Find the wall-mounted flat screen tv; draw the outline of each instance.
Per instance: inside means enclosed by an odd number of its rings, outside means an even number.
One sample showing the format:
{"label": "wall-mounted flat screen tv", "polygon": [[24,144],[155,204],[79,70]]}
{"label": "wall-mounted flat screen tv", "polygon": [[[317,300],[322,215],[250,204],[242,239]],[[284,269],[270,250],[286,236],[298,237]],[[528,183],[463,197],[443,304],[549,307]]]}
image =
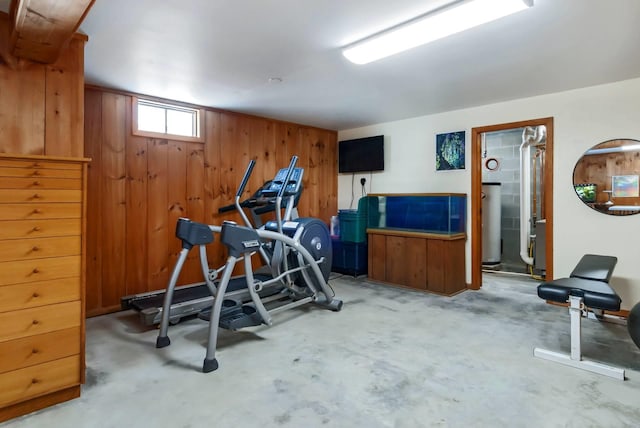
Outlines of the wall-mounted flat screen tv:
{"label": "wall-mounted flat screen tv", "polygon": [[341,141],[338,144],[338,153],[339,173],[348,173],[378,171],[384,171],[384,135],[375,136]]}

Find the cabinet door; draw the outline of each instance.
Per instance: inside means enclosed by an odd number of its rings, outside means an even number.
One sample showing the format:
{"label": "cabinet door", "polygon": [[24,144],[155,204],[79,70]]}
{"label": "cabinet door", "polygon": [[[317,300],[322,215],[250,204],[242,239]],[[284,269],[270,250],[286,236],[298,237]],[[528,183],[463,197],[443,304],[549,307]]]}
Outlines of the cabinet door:
{"label": "cabinet door", "polygon": [[386,252],[389,256],[386,261],[386,282],[401,285],[407,285],[407,273],[408,266],[406,256],[406,246],[405,242],[407,238],[396,236],[386,236]]}
{"label": "cabinet door", "polygon": [[429,261],[429,266],[427,272],[427,276],[428,290],[437,293],[445,293],[445,271],[447,263],[447,255],[445,252],[445,247],[446,241],[435,239],[427,239],[427,258]]}
{"label": "cabinet door", "polygon": [[406,250],[404,256],[406,260],[406,285],[412,288],[423,290],[427,290],[427,267],[429,263],[428,261],[427,248],[427,240],[423,238],[406,237],[405,240],[405,244]]}
{"label": "cabinet door", "polygon": [[446,273],[445,292],[448,294],[453,294],[466,288],[465,261],[465,244],[464,240],[455,240],[447,242],[447,252],[446,257],[448,261]]}
{"label": "cabinet door", "polygon": [[368,247],[368,276],[372,279],[382,281],[386,281],[386,240],[384,235],[373,234],[369,234]]}

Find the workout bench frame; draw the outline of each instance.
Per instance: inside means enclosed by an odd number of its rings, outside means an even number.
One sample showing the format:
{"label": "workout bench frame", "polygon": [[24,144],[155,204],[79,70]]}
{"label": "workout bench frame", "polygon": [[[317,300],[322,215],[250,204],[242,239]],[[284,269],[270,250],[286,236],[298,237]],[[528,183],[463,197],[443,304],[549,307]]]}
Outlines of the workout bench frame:
{"label": "workout bench frame", "polygon": [[582,358],[581,343],[581,322],[583,315],[588,317],[589,309],[601,313],[603,317],[595,317],[599,320],[604,320],[604,310],[619,310],[620,298],[608,284],[617,261],[616,257],[587,254],[583,256],[568,278],[563,278],[538,285],[538,297],[560,303],[569,303],[569,308],[571,328],[571,351],[569,355],[539,348],[534,348],[534,356],[559,363],[621,380],[625,380],[625,373],[624,369],[619,368]]}
{"label": "workout bench frame", "polygon": [[540,358],[560,363],[566,365],[614,378],[620,380],[625,380],[625,373],[624,369],[589,360],[583,359],[581,349],[581,322],[583,311],[587,309],[583,306],[583,298],[576,296],[570,296],[569,300],[570,304],[569,309],[571,325],[571,355],[534,347],[534,356]]}

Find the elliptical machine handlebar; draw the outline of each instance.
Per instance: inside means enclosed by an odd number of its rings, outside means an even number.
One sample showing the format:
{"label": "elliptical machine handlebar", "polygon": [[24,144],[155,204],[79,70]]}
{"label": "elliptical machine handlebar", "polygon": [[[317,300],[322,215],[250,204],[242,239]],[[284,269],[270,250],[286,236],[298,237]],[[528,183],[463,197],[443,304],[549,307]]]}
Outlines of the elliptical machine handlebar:
{"label": "elliptical machine handlebar", "polygon": [[249,179],[255,166],[256,162],[254,159],[251,159],[249,163],[236,193],[236,198],[240,198],[244,192],[245,189]]}
{"label": "elliptical machine handlebar", "polygon": [[283,182],[276,196],[276,219],[278,227],[278,232],[283,234],[282,223],[281,207],[282,197],[285,193],[285,192],[298,160],[298,157],[294,155],[292,157]]}
{"label": "elliptical machine handlebar", "polygon": [[249,162],[235,196],[234,205],[237,210],[240,214],[245,224],[249,227],[253,227],[251,222],[246,215],[242,207],[240,200],[248,182],[253,170],[256,162],[253,158]]}
{"label": "elliptical machine handlebar", "polygon": [[218,213],[223,213],[227,212],[234,211],[237,209],[235,203],[233,204],[231,204],[218,208]]}
{"label": "elliptical machine handlebar", "polygon": [[[252,172],[256,163],[255,160],[250,160],[236,193],[233,203],[218,208],[218,214],[235,211],[239,211],[246,226],[257,228],[261,225],[258,221],[255,226],[251,224],[243,209],[246,208],[250,209],[254,217],[270,212],[277,211],[277,207],[288,209],[284,216],[276,219],[277,221],[281,222],[287,219],[291,216],[291,212],[297,205],[303,189],[302,178],[305,170],[295,167],[298,157],[293,156],[288,167],[279,170],[274,179],[266,181],[252,196],[244,200],[239,200],[244,193]],[[280,204],[277,203],[280,196]]]}
{"label": "elliptical machine handlebar", "polygon": [[283,198],[282,197],[285,193],[287,186],[288,185],[294,170],[298,160],[298,157],[294,155],[292,157],[286,173],[285,178],[282,185],[279,190],[276,196],[279,198]]}

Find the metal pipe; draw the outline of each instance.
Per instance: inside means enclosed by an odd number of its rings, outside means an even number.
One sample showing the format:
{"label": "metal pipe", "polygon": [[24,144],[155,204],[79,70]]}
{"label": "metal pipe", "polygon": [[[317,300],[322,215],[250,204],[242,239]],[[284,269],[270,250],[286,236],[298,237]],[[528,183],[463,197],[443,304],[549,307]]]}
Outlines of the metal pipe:
{"label": "metal pipe", "polygon": [[532,195],[532,206],[533,224],[535,224],[537,217],[537,157],[538,151],[537,151],[533,158],[532,163],[533,161],[532,190],[533,194]]}
{"label": "metal pipe", "polygon": [[547,218],[546,214],[544,194],[545,194],[545,161],[546,147],[540,149],[540,218],[543,219]]}
{"label": "metal pipe", "polygon": [[530,148],[536,131],[531,127],[526,127],[523,131],[522,138],[522,142],[519,149],[520,155],[520,258],[528,265],[533,265],[533,257],[530,256],[528,250],[530,236],[531,206],[531,190],[530,186],[531,166],[531,161]]}
{"label": "metal pipe", "polygon": [[543,125],[536,127],[525,127],[522,136],[522,143],[520,146],[520,255],[523,261],[529,265],[533,265],[534,259],[529,254],[529,246],[531,222],[531,147],[538,146],[546,136],[546,129]]}

